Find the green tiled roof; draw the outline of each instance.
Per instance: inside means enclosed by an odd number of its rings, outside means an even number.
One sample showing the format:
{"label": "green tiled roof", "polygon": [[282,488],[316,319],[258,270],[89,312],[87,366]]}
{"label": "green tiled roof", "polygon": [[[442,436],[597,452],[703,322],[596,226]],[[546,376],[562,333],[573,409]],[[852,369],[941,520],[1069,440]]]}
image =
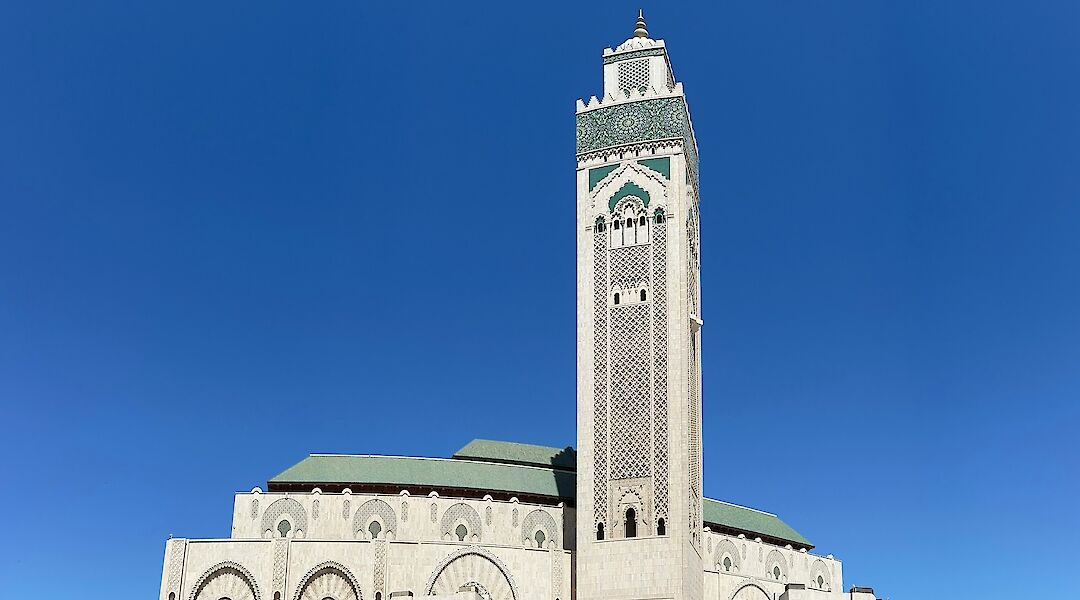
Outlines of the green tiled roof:
{"label": "green tiled roof", "polygon": [[573,472],[547,468],[452,459],[356,455],[311,455],[271,479],[270,484],[299,483],[309,484],[358,483],[399,485],[403,487],[443,487],[498,491],[564,498],[574,498],[575,476]]}
{"label": "green tiled roof", "polygon": [[576,470],[576,453],[572,447],[561,448],[479,439],[474,439],[454,454],[452,458],[538,466],[571,470]]}
{"label": "green tiled roof", "polygon": [[[398,486],[424,494],[431,489],[449,488],[503,492],[510,495],[537,496],[573,500],[575,496],[576,479],[575,468],[576,454],[572,448],[559,449],[550,447],[485,440],[473,440],[449,459],[366,455],[310,455],[269,480],[270,487],[298,484],[314,486],[336,484],[347,486],[359,484]],[[791,544],[796,547],[814,547],[809,541],[774,514],[706,498],[703,505],[704,523]]]}
{"label": "green tiled roof", "polygon": [[810,548],[814,547],[809,541],[774,514],[764,512],[716,500],[705,498],[703,506],[703,519],[706,524],[712,523],[793,543],[797,547],[801,545]]}

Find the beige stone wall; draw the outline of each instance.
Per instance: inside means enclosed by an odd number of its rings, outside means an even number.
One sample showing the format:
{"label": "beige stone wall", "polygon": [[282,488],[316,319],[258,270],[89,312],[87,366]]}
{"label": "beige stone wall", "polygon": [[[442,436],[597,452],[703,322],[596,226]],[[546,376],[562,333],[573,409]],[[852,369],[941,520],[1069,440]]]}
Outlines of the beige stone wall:
{"label": "beige stone wall", "polygon": [[[743,536],[732,536],[706,531],[705,535],[704,580],[706,599],[730,600],[739,594],[739,600],[751,591],[739,591],[748,586],[757,587],[766,592],[770,598],[777,598],[785,592],[788,584],[804,585],[806,590],[791,590],[788,600],[799,598],[810,600],[841,600],[843,587],[841,562],[830,556],[819,556],[792,548],[777,546]],[[772,571],[777,565],[781,572],[778,579]],[[822,576],[823,583],[819,587],[816,578]],[[730,564],[725,564],[725,558],[729,559]]]}
{"label": "beige stone wall", "polygon": [[258,598],[262,600],[293,599],[310,595],[314,577],[330,568],[341,583],[356,587],[362,599],[373,600],[377,593],[385,600],[394,592],[410,591],[416,596],[428,595],[429,587],[439,574],[446,579],[442,588],[456,593],[458,586],[475,581],[491,591],[494,600],[546,600],[571,598],[571,556],[568,550],[517,547],[489,544],[387,540],[319,540],[293,539],[214,540],[168,540],[159,600],[187,600],[198,597],[201,583],[209,581],[224,570],[239,571],[244,582],[250,582],[248,595],[234,593],[232,599]]}

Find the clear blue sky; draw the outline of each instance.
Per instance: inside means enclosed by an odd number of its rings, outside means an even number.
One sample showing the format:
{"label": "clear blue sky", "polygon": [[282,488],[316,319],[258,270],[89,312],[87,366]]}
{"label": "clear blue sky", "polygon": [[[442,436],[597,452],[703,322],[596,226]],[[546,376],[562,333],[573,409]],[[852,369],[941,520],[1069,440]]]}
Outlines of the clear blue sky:
{"label": "clear blue sky", "polygon": [[[4,544],[0,545],[0,586],[10,598],[46,589],[65,597],[144,599],[157,594],[165,538],[228,536],[233,491],[251,489],[310,452],[446,455],[475,436],[561,446],[575,441],[574,100],[601,91],[601,50],[631,34],[636,3],[504,3],[34,2],[0,4],[0,399],[6,426],[2,441]],[[689,95],[702,160],[705,486],[708,495],[778,513],[826,552],[844,560],[845,584],[871,585],[890,598],[1016,598],[1059,593],[1080,531],[1077,436],[1080,389],[1080,6],[1075,2],[754,1],[644,4],[651,33],[668,41],[674,66]]]}

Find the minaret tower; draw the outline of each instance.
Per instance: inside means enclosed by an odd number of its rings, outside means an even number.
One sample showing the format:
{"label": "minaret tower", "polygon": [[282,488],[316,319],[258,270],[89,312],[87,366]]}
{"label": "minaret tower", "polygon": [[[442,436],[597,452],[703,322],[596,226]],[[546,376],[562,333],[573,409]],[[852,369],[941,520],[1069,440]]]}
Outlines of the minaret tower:
{"label": "minaret tower", "polygon": [[640,12],[633,37],[603,53],[604,94],[577,103],[578,443],[577,526],[577,600],[698,599],[702,598],[702,525],[698,183],[698,153],[682,84],[675,80],[664,40],[651,40]]}

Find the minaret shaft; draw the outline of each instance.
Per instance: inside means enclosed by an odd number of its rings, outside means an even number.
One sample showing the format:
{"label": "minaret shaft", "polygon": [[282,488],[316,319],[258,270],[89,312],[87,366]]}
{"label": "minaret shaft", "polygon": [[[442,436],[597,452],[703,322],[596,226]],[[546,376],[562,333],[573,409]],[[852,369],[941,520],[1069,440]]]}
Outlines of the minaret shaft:
{"label": "minaret shaft", "polygon": [[700,418],[700,320],[697,151],[682,85],[675,82],[664,41],[649,39],[641,16],[633,37],[615,49],[604,52],[604,98],[577,103],[578,340],[578,564],[577,591],[579,599],[700,598],[702,593],[701,439]]}

